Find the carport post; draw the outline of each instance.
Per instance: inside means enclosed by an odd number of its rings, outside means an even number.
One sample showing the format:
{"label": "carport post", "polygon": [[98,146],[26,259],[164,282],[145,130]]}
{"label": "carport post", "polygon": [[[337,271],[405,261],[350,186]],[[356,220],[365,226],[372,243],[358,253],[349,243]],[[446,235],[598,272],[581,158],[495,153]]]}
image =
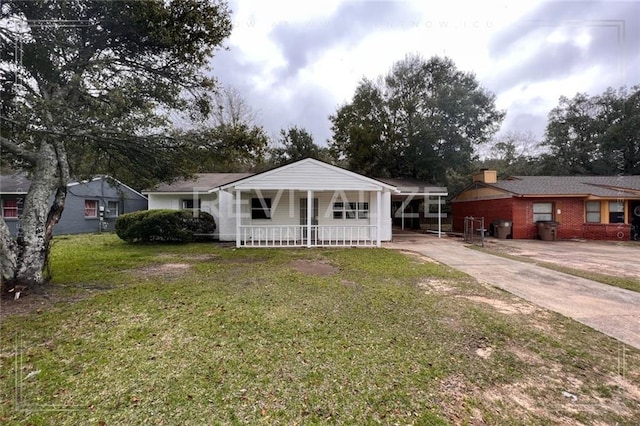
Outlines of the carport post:
{"label": "carport post", "polygon": [[439,194],[438,199],[438,238],[441,238],[441,197]]}
{"label": "carport post", "polygon": [[235,191],[236,217],[236,247],[241,247],[241,237],[240,232],[241,234],[241,193],[240,189]]}
{"label": "carport post", "polygon": [[307,247],[310,248],[312,247],[312,225],[314,201],[313,198],[313,191],[309,190],[307,192],[307,216],[306,221],[307,243]]}
{"label": "carport post", "polygon": [[381,202],[381,192],[377,190],[376,195],[376,246],[381,248],[381,234],[382,216],[381,207],[382,209]]}

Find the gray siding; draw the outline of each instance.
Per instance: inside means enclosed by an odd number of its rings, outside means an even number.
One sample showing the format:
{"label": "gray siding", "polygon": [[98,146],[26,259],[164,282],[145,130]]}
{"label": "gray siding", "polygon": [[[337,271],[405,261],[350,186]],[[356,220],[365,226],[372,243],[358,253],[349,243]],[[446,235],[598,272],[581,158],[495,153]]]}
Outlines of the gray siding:
{"label": "gray siding", "polygon": [[[64,210],[59,222],[54,229],[54,235],[100,232],[100,226],[99,211],[100,207],[104,208],[104,220],[102,231],[113,231],[117,215],[147,209],[147,199],[135,191],[104,178],[100,178],[89,182],[69,184]],[[96,217],[85,217],[85,200],[92,200],[96,202],[97,213]],[[4,219],[13,235],[17,235],[19,223],[16,219]],[[110,203],[118,205],[118,212],[107,212]],[[1,198],[16,198],[15,195],[3,194]]]}
{"label": "gray siding", "polygon": [[[100,228],[99,211],[97,217],[85,217],[85,200],[96,200],[99,209],[104,208],[104,216],[103,231],[113,231],[117,215],[147,209],[147,200],[139,194],[121,185],[113,186],[108,179],[100,179],[84,183],[73,184],[68,187],[67,199],[65,204],[65,208],[60,221],[54,229],[54,235],[99,232]],[[118,210],[117,214],[108,210],[109,202],[118,203]]]}

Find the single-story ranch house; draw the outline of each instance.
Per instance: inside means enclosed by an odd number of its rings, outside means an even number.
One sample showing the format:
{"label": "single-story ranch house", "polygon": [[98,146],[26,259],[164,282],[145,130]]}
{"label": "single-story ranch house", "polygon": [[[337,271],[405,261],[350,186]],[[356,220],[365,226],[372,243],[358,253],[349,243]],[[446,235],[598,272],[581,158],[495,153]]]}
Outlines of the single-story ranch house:
{"label": "single-story ranch house", "polygon": [[557,239],[627,240],[637,238],[637,230],[640,223],[640,176],[514,176],[498,181],[495,171],[484,170],[474,176],[473,183],[452,199],[453,229],[459,232],[464,230],[464,217],[484,217],[486,227],[495,220],[503,219],[512,221],[512,239],[532,239],[537,237],[537,221],[557,221]]}
{"label": "single-story ranch house", "polygon": [[245,246],[274,247],[285,246],[379,246],[382,241],[389,241],[392,237],[392,195],[404,195],[408,201],[417,197],[438,198],[437,204],[447,195],[446,188],[426,186],[408,188],[401,187],[355,173],[311,158],[307,158],[257,174],[241,173],[211,173],[197,174],[193,180],[183,180],[169,184],[164,184],[143,192],[149,199],[149,209],[190,209],[212,213],[217,223],[216,237],[223,241],[234,241],[238,247]]}
{"label": "single-story ranch house", "polygon": [[[121,214],[147,209],[147,200],[145,196],[119,181],[109,177],[103,176],[87,181],[75,181],[68,184],[66,201],[64,210],[60,220],[54,229],[54,235],[98,232],[103,231],[113,231],[116,217]],[[23,201],[32,182],[22,173],[8,175],[0,175],[0,204],[2,217],[14,236],[18,234],[20,223],[19,219],[22,214]]]}

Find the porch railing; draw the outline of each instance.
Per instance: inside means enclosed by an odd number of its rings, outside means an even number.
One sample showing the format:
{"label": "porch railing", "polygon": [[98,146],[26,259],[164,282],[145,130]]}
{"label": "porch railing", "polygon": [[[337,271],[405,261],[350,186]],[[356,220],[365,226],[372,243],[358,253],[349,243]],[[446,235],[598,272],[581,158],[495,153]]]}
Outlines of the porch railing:
{"label": "porch railing", "polygon": [[315,247],[328,247],[377,246],[377,225],[355,225],[351,226],[333,225],[313,225],[309,227],[305,225],[240,225],[240,245],[250,247],[305,247],[309,246],[308,232],[311,231],[310,246]]}

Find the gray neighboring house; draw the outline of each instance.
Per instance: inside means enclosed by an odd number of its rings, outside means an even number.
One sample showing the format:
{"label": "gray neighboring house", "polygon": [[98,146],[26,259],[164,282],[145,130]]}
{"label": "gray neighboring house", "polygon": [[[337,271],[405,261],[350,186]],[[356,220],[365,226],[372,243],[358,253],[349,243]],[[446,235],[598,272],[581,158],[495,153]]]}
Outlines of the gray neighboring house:
{"label": "gray neighboring house", "polygon": [[[54,229],[54,235],[88,233],[114,230],[115,219],[121,214],[147,209],[148,202],[145,196],[119,181],[107,176],[100,176],[87,181],[69,183],[64,211],[59,222]],[[12,235],[17,235],[20,224],[19,219],[22,213],[23,201],[31,184],[25,174],[0,175],[0,209],[2,216],[9,228]]]}

